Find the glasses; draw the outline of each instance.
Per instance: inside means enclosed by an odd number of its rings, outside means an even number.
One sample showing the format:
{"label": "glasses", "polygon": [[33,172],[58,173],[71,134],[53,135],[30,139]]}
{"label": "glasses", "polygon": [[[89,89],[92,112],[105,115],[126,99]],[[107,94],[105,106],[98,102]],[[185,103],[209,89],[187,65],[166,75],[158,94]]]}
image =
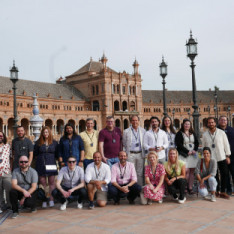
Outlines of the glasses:
{"label": "glasses", "polygon": [[68,163],[76,163],[76,161],[68,161]]}
{"label": "glasses", "polygon": [[18,162],[21,164],[25,163],[25,164],[29,162],[27,161],[22,161]]}

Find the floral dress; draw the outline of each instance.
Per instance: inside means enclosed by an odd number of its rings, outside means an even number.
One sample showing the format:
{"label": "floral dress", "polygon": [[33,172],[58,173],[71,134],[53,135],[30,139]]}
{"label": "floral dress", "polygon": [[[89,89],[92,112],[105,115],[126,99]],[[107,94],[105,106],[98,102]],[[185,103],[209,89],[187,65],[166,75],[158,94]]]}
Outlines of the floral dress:
{"label": "floral dress", "polygon": [[[154,186],[155,187],[159,184],[160,178],[161,176],[166,174],[165,170],[163,165],[158,163],[156,169],[155,175],[154,176],[150,165],[145,167],[145,177],[148,177],[150,181]],[[163,183],[159,189],[156,194],[150,189],[149,185],[146,185],[144,188],[144,197],[149,199],[157,201],[162,200],[165,190],[164,184]]]}

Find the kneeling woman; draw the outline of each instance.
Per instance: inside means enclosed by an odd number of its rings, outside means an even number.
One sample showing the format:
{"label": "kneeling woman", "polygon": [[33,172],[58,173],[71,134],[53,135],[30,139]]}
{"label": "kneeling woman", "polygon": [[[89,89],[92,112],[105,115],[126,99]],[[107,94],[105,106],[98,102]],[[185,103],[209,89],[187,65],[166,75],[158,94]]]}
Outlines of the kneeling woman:
{"label": "kneeling woman", "polygon": [[[168,156],[168,160],[164,165],[166,172],[165,180],[167,184],[168,188],[168,192],[173,195],[174,200],[178,200],[180,204],[184,203],[186,200],[185,194],[186,182],[187,184],[185,177],[186,171],[185,162],[182,162],[184,161],[178,159],[178,152],[175,148],[171,148],[169,151]],[[177,191],[178,189],[179,191],[179,196],[178,198]]]}
{"label": "kneeling woman", "polygon": [[158,163],[158,156],[156,152],[152,151],[147,155],[148,159],[149,165],[145,167],[145,181],[146,185],[144,188],[144,197],[148,199],[148,204],[152,204],[152,201],[157,201],[162,204],[162,199],[165,191],[164,184],[165,170],[163,165]]}
{"label": "kneeling woman", "polygon": [[216,201],[215,194],[216,189],[217,185],[217,182],[215,178],[217,171],[217,163],[215,159],[211,159],[211,151],[209,147],[204,147],[203,149],[203,153],[204,159],[200,159],[198,162],[196,170],[196,176],[199,182],[199,185],[198,190],[201,196],[205,198],[207,198],[208,194],[208,187],[211,193],[211,201],[214,202]]}

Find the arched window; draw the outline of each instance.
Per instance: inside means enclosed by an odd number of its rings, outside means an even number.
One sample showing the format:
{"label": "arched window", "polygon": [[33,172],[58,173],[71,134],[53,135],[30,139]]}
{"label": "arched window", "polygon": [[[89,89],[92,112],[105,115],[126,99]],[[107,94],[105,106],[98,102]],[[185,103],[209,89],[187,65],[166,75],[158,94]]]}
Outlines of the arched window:
{"label": "arched window", "polygon": [[93,108],[92,106],[93,111],[99,111],[100,110],[99,103],[96,99],[94,102],[93,100]]}
{"label": "arched window", "polygon": [[122,107],[123,111],[127,110],[128,109],[127,104],[127,102],[125,101],[122,102]]}
{"label": "arched window", "polygon": [[114,111],[119,111],[119,101],[116,100],[114,103]]}

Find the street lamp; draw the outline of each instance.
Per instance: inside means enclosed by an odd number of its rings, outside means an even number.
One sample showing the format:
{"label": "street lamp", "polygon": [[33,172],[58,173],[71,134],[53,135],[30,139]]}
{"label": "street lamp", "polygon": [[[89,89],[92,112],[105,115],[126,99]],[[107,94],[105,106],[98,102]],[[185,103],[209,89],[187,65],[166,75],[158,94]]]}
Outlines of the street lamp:
{"label": "street lamp", "polygon": [[175,109],[174,107],[172,111],[173,119],[173,126],[175,126],[174,117],[175,113]]}
{"label": "street lamp", "polygon": [[207,110],[209,114],[209,118],[210,116],[210,106],[208,104],[207,109]]}
{"label": "street lamp", "polygon": [[228,125],[231,126],[231,116],[230,111],[231,113],[231,107],[229,106],[227,107],[228,115]]}
{"label": "street lamp", "polygon": [[164,57],[162,57],[162,61],[160,65],[159,66],[160,70],[160,74],[163,80],[162,82],[163,86],[163,104],[164,114],[163,112],[164,117],[167,116],[166,100],[165,87],[166,81],[165,83],[165,78],[167,75],[167,65],[164,61]]}
{"label": "street lamp", "polygon": [[188,112],[189,119],[190,121],[190,117],[191,113],[190,114],[191,111],[189,107]]}
{"label": "street lamp", "polygon": [[13,127],[14,131],[14,138],[18,137],[17,136],[16,131],[18,119],[17,115],[17,111],[16,94],[16,83],[18,80],[18,72],[19,72],[17,67],[15,65],[15,61],[13,61],[13,66],[10,70],[10,80],[11,80],[13,84],[13,88],[14,102],[13,110],[14,114],[14,123]]}
{"label": "street lamp", "polygon": [[194,111],[192,115],[193,117],[193,123],[194,129],[198,139],[200,139],[199,121],[199,117],[200,115],[198,111],[197,99],[196,82],[195,77],[195,73],[194,69],[196,65],[194,64],[194,60],[197,55],[197,42],[193,39],[192,35],[192,31],[190,31],[190,37],[188,41],[186,41],[187,53],[187,57],[189,57],[191,61],[191,65],[190,66],[192,70],[192,81],[193,99],[193,106]]}
{"label": "street lamp", "polygon": [[218,94],[217,93],[218,89],[215,85],[214,97],[215,101],[215,108],[216,106],[215,111],[215,117],[218,121]]}

